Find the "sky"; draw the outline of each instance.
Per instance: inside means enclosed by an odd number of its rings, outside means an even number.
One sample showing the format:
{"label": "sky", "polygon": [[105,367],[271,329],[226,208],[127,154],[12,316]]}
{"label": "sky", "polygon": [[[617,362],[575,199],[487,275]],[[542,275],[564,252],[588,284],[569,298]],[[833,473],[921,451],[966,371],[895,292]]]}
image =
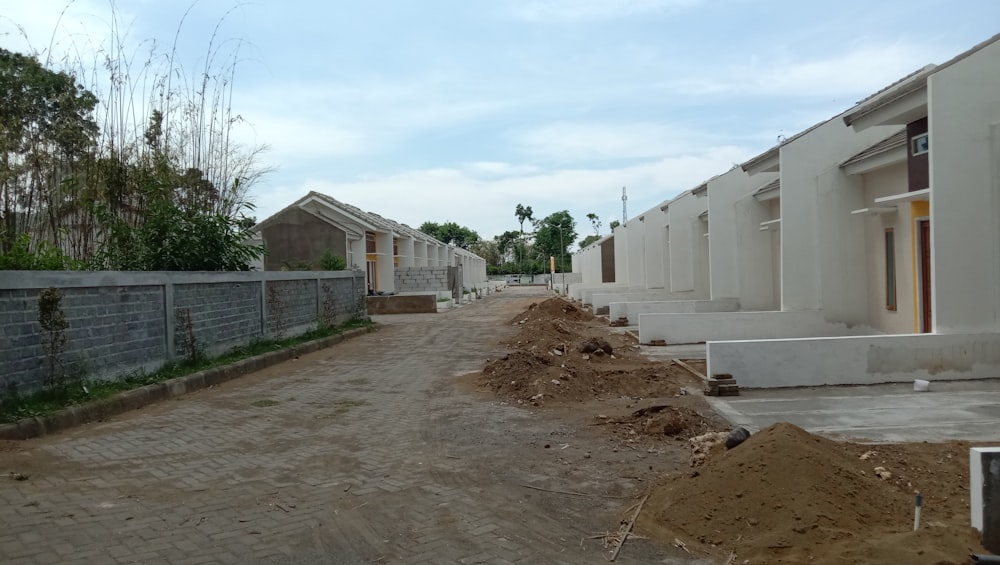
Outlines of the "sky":
{"label": "sky", "polygon": [[488,238],[517,227],[516,204],[531,206],[537,219],[565,209],[576,219],[580,237],[596,233],[586,215],[598,214],[604,236],[611,220],[622,218],[622,187],[626,188],[629,219],[774,146],[777,141],[844,111],[859,100],[928,63],[941,63],[999,32],[1000,2],[993,0],[411,0],[365,2],[334,0],[200,0],[192,3],[154,0],[0,0],[0,48],[37,53],[53,62],[103,48],[117,24],[124,51],[140,61],[150,49],[177,45],[176,60],[195,77],[211,51],[236,62],[231,104],[240,117],[235,137],[248,147],[266,146],[259,163],[272,169],[251,188],[257,219],[264,219],[313,190],[409,225],[452,220]]}

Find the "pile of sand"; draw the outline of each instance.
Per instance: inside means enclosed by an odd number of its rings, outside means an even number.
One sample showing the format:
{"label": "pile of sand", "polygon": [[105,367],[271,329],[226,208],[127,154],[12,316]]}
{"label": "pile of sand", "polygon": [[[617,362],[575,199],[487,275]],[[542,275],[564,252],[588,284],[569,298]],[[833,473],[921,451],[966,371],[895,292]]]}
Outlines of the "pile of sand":
{"label": "pile of sand", "polygon": [[[693,549],[724,558],[736,552],[734,563],[769,564],[815,563],[895,563],[940,565],[966,563],[971,552],[982,552],[977,533],[968,526],[967,495],[964,506],[950,486],[945,494],[926,491],[921,530],[912,532],[915,491],[930,485],[968,485],[968,472],[955,457],[953,472],[946,481],[940,481],[941,469],[908,470],[909,479],[882,480],[873,471],[873,465],[894,469],[893,461],[859,457],[867,451],[882,449],[852,444],[841,444],[809,433],[793,425],[784,423],[765,428],[737,447],[713,456],[695,471],[669,477],[651,493],[638,522],[639,531],[667,543],[677,538]],[[924,443],[910,447],[916,453],[922,448],[930,458],[954,459],[948,450],[961,451],[962,444],[939,446]],[[906,451],[901,445],[890,447],[898,455]]]}

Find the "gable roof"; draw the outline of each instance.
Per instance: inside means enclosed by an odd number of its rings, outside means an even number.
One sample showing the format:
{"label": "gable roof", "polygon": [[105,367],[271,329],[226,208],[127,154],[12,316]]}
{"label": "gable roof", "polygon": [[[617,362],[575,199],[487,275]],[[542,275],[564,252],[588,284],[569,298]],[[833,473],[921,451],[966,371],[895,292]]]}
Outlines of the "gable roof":
{"label": "gable roof", "polygon": [[841,168],[887,152],[902,146],[906,146],[906,129],[904,128],[899,131],[851,157],[842,163]]}
{"label": "gable roof", "polygon": [[[259,232],[276,218],[291,209],[305,209],[304,205],[311,201],[318,202],[337,213],[346,217],[368,231],[378,231],[394,233],[420,241],[443,246],[448,245],[429,235],[374,213],[366,212],[355,206],[342,202],[327,195],[313,191],[309,193],[256,225],[251,230],[255,232]],[[324,217],[322,219],[335,223],[331,218]]]}
{"label": "gable roof", "polygon": [[859,119],[904,97],[909,94],[926,88],[928,78],[932,75],[957,63],[1000,40],[1000,34],[997,34],[966,51],[939,65],[930,64],[906,76],[859,102],[853,111],[846,113],[843,117],[845,124],[849,126]]}

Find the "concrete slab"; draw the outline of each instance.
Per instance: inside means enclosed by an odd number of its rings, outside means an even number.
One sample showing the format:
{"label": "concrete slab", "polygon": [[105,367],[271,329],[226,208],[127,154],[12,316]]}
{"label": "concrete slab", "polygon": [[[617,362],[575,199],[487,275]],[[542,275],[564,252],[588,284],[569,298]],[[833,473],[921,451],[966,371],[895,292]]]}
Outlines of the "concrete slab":
{"label": "concrete slab", "polygon": [[930,392],[914,392],[912,383],[843,387],[826,387],[743,390],[740,397],[706,398],[713,407],[734,424],[755,431],[778,422],[790,422],[814,433],[878,442],[942,441],[956,439],[975,441],[1000,441],[1000,378],[991,380],[932,382]]}

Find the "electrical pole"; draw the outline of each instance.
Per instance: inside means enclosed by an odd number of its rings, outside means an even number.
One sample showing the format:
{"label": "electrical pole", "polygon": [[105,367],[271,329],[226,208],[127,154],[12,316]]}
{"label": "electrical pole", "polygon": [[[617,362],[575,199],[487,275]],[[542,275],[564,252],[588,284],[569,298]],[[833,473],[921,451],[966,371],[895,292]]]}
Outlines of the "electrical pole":
{"label": "electrical pole", "polygon": [[623,214],[622,219],[622,226],[625,226],[627,219],[627,200],[626,187],[623,186],[622,191]]}

